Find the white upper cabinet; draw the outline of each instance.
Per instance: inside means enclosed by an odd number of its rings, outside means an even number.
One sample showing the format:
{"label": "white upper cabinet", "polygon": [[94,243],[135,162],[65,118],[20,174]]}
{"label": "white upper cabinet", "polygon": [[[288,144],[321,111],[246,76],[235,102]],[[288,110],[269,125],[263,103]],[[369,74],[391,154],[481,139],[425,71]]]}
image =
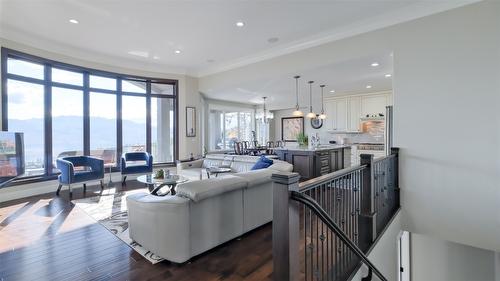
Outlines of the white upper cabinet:
{"label": "white upper cabinet", "polygon": [[384,95],[376,95],[362,96],[361,99],[361,111],[363,118],[367,115],[373,115],[373,114],[377,115],[381,113],[385,115],[386,111],[386,106],[389,105],[388,99],[388,95],[386,94]]}
{"label": "white upper cabinet", "polygon": [[386,110],[386,106],[392,104],[392,95],[389,93],[377,93],[334,98],[325,100],[324,106],[327,117],[323,125],[328,131],[337,132],[360,132],[360,118],[370,115],[382,113],[385,114]]}
{"label": "white upper cabinet", "polygon": [[325,113],[327,116],[327,117],[324,121],[324,122],[323,126],[328,130],[334,130],[334,123],[336,119],[335,114],[336,116],[336,106],[337,102],[334,100],[326,100],[324,103]]}
{"label": "white upper cabinet", "polygon": [[337,131],[347,131],[348,123],[348,117],[347,119],[348,113],[348,99],[346,98],[341,98],[336,100],[336,113],[334,123],[334,127],[333,129]]}
{"label": "white upper cabinet", "polygon": [[349,98],[349,105],[348,109],[349,111],[348,126],[347,130],[353,132],[359,132],[360,130],[360,118],[362,117],[361,112],[361,97],[357,96],[356,96]]}

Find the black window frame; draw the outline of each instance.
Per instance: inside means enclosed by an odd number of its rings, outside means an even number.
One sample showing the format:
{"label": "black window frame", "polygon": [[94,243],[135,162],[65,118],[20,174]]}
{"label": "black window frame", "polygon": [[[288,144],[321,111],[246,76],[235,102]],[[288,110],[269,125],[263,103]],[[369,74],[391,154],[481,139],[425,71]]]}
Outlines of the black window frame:
{"label": "black window frame", "polygon": [[[2,47],[1,52],[1,71],[2,87],[1,91],[2,105],[2,112],[1,116],[2,131],[8,131],[8,100],[7,83],[8,79],[42,85],[44,89],[44,174],[22,177],[14,181],[14,185],[56,179],[59,173],[53,172],[52,137],[52,87],[59,87],[68,89],[81,90],[83,94],[83,129],[83,149],[84,155],[90,155],[90,92],[112,94],[116,95],[116,143],[117,165],[112,168],[113,172],[119,171],[119,159],[123,153],[122,100],[122,95],[144,97],[146,101],[146,151],[151,153],[152,142],[151,121],[151,97],[165,98],[173,100],[174,117],[173,128],[174,135],[173,139],[174,143],[173,162],[155,163],[154,166],[173,166],[179,155],[179,81],[174,79],[155,78],[116,73],[61,62]],[[7,68],[8,58],[17,59],[44,65],[44,80],[8,73]],[[80,86],[51,81],[51,67],[81,73],[83,77],[83,85]],[[94,75],[116,79],[116,90],[110,90],[90,87],[89,82],[90,75]],[[121,92],[122,80],[134,80],[146,83],[146,93]],[[173,95],[151,94],[151,83],[167,84],[173,86]]]}

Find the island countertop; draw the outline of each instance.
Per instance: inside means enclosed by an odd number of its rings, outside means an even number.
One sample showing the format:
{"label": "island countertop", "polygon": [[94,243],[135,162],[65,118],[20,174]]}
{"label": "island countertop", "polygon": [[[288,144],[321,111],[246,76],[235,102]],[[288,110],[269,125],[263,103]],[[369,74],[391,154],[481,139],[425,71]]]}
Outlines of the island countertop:
{"label": "island countertop", "polygon": [[306,152],[306,151],[310,152],[323,151],[341,149],[347,148],[351,148],[351,145],[320,145],[319,147],[311,148],[307,146],[287,147],[280,148],[278,147],[273,149],[277,151],[301,151]]}

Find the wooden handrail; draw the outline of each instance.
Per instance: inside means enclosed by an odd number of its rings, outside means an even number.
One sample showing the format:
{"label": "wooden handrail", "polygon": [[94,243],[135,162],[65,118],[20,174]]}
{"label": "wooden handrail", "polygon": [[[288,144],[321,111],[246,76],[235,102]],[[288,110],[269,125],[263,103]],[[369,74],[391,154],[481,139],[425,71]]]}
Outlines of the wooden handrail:
{"label": "wooden handrail", "polygon": [[368,165],[357,165],[359,166],[354,166],[340,170],[315,178],[303,182],[299,184],[299,192],[303,192],[308,190],[310,188],[315,187],[325,182],[331,181],[335,179],[349,174],[356,171],[362,170],[368,167],[366,166]]}

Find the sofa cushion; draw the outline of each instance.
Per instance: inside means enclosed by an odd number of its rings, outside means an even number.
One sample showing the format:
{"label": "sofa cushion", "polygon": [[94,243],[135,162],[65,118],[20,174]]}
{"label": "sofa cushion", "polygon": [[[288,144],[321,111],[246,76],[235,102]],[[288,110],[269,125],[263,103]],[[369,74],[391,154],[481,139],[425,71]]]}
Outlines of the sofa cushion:
{"label": "sofa cushion", "polygon": [[247,187],[251,187],[265,183],[271,181],[271,177],[274,172],[275,174],[275,171],[267,169],[260,169],[258,170],[254,170],[235,174],[235,175],[244,179],[247,183]]}
{"label": "sofa cushion", "polygon": [[188,198],[195,202],[208,198],[227,192],[243,188],[247,186],[247,181],[240,177],[228,175],[223,178],[213,178],[207,179],[200,181],[192,181],[181,184],[176,187],[176,191],[178,195]]}
{"label": "sofa cushion", "polygon": [[261,156],[258,161],[254,164],[251,170],[256,170],[263,169],[267,168],[273,164],[273,160],[269,159],[264,156]]}
{"label": "sofa cushion", "polygon": [[94,180],[101,179],[100,173],[97,171],[93,171],[88,172],[86,171],[84,172],[75,172],[73,182],[76,183],[89,181]]}
{"label": "sofa cushion", "polygon": [[191,180],[198,180],[202,179],[205,173],[206,173],[206,169],[204,168],[191,168],[187,169],[183,169],[178,172],[179,174],[188,178]]}

